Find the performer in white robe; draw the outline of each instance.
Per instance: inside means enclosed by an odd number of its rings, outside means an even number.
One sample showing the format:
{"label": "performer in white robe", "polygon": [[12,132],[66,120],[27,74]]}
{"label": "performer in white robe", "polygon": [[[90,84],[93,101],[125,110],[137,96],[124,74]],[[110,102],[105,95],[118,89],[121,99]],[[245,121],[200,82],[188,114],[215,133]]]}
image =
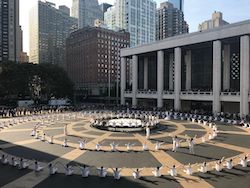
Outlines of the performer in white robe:
{"label": "performer in white robe", "polygon": [[16,167],[18,164],[18,163],[15,158],[16,157],[11,157],[11,160],[9,161],[9,165]]}
{"label": "performer in white robe", "polygon": [[87,142],[86,140],[80,140],[79,143],[79,148],[80,150],[84,150],[85,148],[85,146]]}
{"label": "performer in white robe", "polygon": [[27,161],[29,160],[25,160],[22,158],[20,158],[19,164],[18,168],[22,170],[23,169],[29,168],[28,167],[29,165]]}
{"label": "performer in white robe", "polygon": [[188,139],[187,140],[189,148],[189,153],[191,154],[195,154],[194,149],[194,139],[192,138]]}
{"label": "performer in white robe", "polygon": [[157,141],[155,145],[155,151],[159,151],[161,149],[161,145],[165,143],[163,142],[159,142]]}
{"label": "performer in white robe", "polygon": [[150,138],[150,129],[148,125],[146,128],[146,139],[149,140]]}
{"label": "performer in white robe", "polygon": [[113,152],[117,151],[117,148],[119,144],[115,144],[113,141],[111,144],[110,142],[111,151]]}
{"label": "performer in white robe", "polygon": [[1,159],[0,159],[2,164],[4,164],[4,165],[8,163],[8,155],[6,155],[2,154]]}
{"label": "performer in white robe", "polygon": [[243,156],[245,157],[240,157],[240,162],[239,163],[242,167],[246,168],[248,165],[248,163],[250,160],[248,160],[248,155]]}
{"label": "performer in white robe", "polygon": [[49,174],[52,175],[56,174],[58,169],[51,163],[50,162],[48,166],[49,170]]}
{"label": "performer in white robe", "polygon": [[132,176],[133,174],[134,179],[139,179],[141,177],[140,173],[142,170],[143,169],[139,170],[141,169],[135,169],[137,170],[133,170]]}
{"label": "performer in white robe", "polygon": [[174,164],[172,168],[170,168],[170,170],[168,172],[170,175],[174,177],[177,176],[177,169],[175,165]]}
{"label": "performer in white robe", "polygon": [[183,167],[186,169],[182,170],[188,175],[192,175],[193,174],[192,165],[190,163],[186,166]]}
{"label": "performer in white robe", "polygon": [[129,143],[124,145],[127,147],[127,151],[129,152],[132,151],[132,147],[136,144],[133,144]]}
{"label": "performer in white robe", "polygon": [[160,166],[158,167],[154,170],[152,172],[155,177],[161,177],[161,170],[163,167],[164,166]]}
{"label": "performer in white robe", "polygon": [[198,167],[198,171],[202,173],[207,173],[207,163],[205,162],[203,162],[200,167],[199,169]]}
{"label": "performer in white robe", "polygon": [[54,143],[53,140],[54,142],[54,137],[52,136],[50,136],[50,138],[48,142],[49,144],[53,144]]}
{"label": "performer in white robe", "polygon": [[113,173],[114,179],[119,180],[120,178],[121,170],[123,169],[116,168],[111,170],[113,171]]}
{"label": "performer in white robe", "polygon": [[74,172],[73,167],[67,164],[64,168],[65,168],[65,175],[67,176],[71,176],[73,173]]}
{"label": "performer in white robe", "polygon": [[35,172],[39,172],[44,169],[43,168],[43,167],[39,165],[38,161],[36,160],[34,163],[34,168]]}
{"label": "performer in white robe", "polygon": [[106,170],[103,166],[97,169],[98,175],[100,177],[105,178],[107,174],[107,168]]}
{"label": "performer in white robe", "polygon": [[233,159],[228,159],[230,160],[226,160],[224,165],[227,169],[231,170],[233,167]]}
{"label": "performer in white robe", "polygon": [[68,147],[68,142],[67,138],[65,138],[62,145],[64,147]]}
{"label": "performer in white robe", "polygon": [[148,151],[149,149],[146,143],[145,143],[143,144],[142,145],[142,150],[144,151]]}
{"label": "performer in white robe", "polygon": [[88,166],[84,165],[83,166],[79,166],[81,172],[81,176],[85,178],[89,176],[90,171]]}

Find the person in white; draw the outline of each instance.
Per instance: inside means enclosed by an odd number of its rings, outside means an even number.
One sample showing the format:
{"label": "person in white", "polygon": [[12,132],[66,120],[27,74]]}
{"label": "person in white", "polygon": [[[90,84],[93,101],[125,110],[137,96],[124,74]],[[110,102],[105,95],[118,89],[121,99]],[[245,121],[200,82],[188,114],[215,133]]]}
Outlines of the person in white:
{"label": "person in white", "polygon": [[85,148],[85,146],[87,142],[86,140],[80,140],[79,143],[79,148],[80,150],[84,150]]}
{"label": "person in white", "polygon": [[111,142],[113,143],[110,143],[111,151],[113,152],[117,151],[117,148],[119,144],[115,144],[115,142]]}
{"label": "person in white", "polygon": [[127,151],[129,152],[132,151],[132,147],[136,144],[133,144],[129,143],[124,145],[127,147]]}
{"label": "person in white", "polygon": [[65,168],[65,175],[67,176],[71,176],[73,173],[74,172],[73,167],[67,164],[66,165],[64,168]]}
{"label": "person in white", "polygon": [[87,177],[89,176],[90,171],[88,166],[84,165],[83,166],[79,166],[81,172],[81,176],[86,178]]}
{"label": "person in white", "polygon": [[161,145],[165,143],[163,142],[159,142],[157,141],[155,145],[155,150],[158,151],[161,149]]}
{"label": "person in white", "polygon": [[41,139],[41,141],[45,141],[46,139],[46,134],[44,133]]}
{"label": "person in white", "polygon": [[222,163],[224,159],[224,157],[220,160],[215,162],[215,167],[214,167],[216,171],[220,172],[221,170],[222,172],[222,167],[223,169],[222,164]]}
{"label": "person in white", "polygon": [[98,175],[98,176],[103,178],[106,177],[107,173],[107,169],[105,169],[102,165],[101,167],[97,169]]}
{"label": "person in white", "polygon": [[119,180],[120,178],[120,174],[122,170],[123,169],[116,168],[111,170],[113,171],[113,173],[114,179]]}
{"label": "person in white", "polygon": [[226,160],[224,166],[228,169],[232,169],[233,167],[233,159],[228,159],[230,160]]}
{"label": "person in white", "polygon": [[38,161],[36,159],[34,163],[34,168],[35,172],[39,172],[44,169],[43,168],[43,167],[39,165]]}
{"label": "person in white", "polygon": [[150,138],[150,129],[148,125],[146,128],[146,139],[149,140]]}
{"label": "person in white", "polygon": [[189,153],[191,154],[195,154],[194,149],[194,145],[195,141],[194,143],[194,138],[191,138],[187,139],[187,140],[189,148]]}
{"label": "person in white", "polygon": [[194,166],[189,163],[187,166],[184,166],[185,169],[182,171],[184,172],[188,175],[192,175],[193,173],[192,166]]}
{"label": "person in white", "polygon": [[146,142],[142,144],[142,150],[144,151],[148,151],[149,149],[146,143]]}
{"label": "person in white", "polygon": [[19,164],[18,168],[22,170],[23,169],[25,169],[30,165],[26,162],[29,160],[25,160],[22,158],[20,158]]}
{"label": "person in white", "polygon": [[52,136],[50,136],[50,138],[48,142],[49,144],[53,144],[54,143],[53,140],[54,142],[54,137]]}
{"label": "person in white", "polygon": [[250,160],[248,160],[248,154],[243,157],[240,157],[240,161],[239,164],[243,167],[245,168],[249,165],[247,164]]}
{"label": "person in white", "polygon": [[101,149],[101,143],[99,142],[97,142],[95,146],[96,151],[100,151]]}
{"label": "person in white", "polygon": [[152,171],[152,172],[155,177],[161,177],[161,170],[163,167],[164,166],[160,166],[156,167],[156,169]]}
{"label": "person in white", "polygon": [[58,169],[53,165],[51,164],[53,163],[49,163],[48,167],[49,169],[49,174],[52,175],[56,174]]}
{"label": "person in white", "polygon": [[174,164],[172,167],[172,168],[169,169],[168,173],[172,176],[174,177],[177,176],[177,168]]}
{"label": "person in white", "polygon": [[11,160],[9,161],[9,165],[16,167],[18,164],[18,163],[15,159],[15,157],[11,157]]}
{"label": "person in white", "polygon": [[213,135],[210,133],[209,132],[208,139],[210,140],[214,139]]}
{"label": "person in white", "polygon": [[199,169],[198,167],[198,171],[202,173],[207,173],[207,163],[205,162],[203,162],[200,167]]}
{"label": "person in white", "polygon": [[65,138],[62,145],[64,147],[68,147],[68,142],[67,138]]}
{"label": "person in white", "polygon": [[140,174],[142,170],[141,168],[141,170],[137,168],[135,171],[134,169],[132,174],[134,178],[134,179],[138,179],[142,176]]}
{"label": "person in white", "polygon": [[7,164],[8,162],[8,155],[4,156],[6,155],[2,154],[1,159],[0,159],[2,164]]}
{"label": "person in white", "polygon": [[31,136],[35,136],[37,128],[37,126],[34,126],[34,127],[30,135]]}

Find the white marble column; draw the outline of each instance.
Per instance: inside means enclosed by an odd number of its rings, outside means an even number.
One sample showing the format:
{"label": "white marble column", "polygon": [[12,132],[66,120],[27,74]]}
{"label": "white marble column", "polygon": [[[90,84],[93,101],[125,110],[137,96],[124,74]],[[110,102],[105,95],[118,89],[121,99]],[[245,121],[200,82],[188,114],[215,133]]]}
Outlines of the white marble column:
{"label": "white marble column", "polygon": [[191,90],[191,50],[187,51],[187,52],[185,56],[186,72],[186,84],[185,82],[186,86],[186,90]]}
{"label": "white marble column", "polygon": [[228,44],[226,45],[224,45],[224,54],[223,69],[223,90],[229,90],[230,88],[230,45]]}
{"label": "white marble column", "polygon": [[157,94],[158,92],[157,101],[157,106],[158,108],[162,108],[163,106],[163,98],[162,94],[163,96],[164,80],[164,51],[158,51],[157,54]]}
{"label": "white marble column", "polygon": [[144,90],[148,90],[148,57],[144,57]]}
{"label": "white marble column", "polygon": [[240,38],[240,113],[242,117],[244,117],[249,114],[249,105],[248,101],[249,85],[249,65],[250,61],[249,56],[250,51],[249,46],[249,36],[245,35]]}
{"label": "white marble column", "polygon": [[121,77],[120,77],[121,79],[120,83],[121,85],[121,105],[125,105],[125,98],[124,94],[126,89],[126,58],[124,57],[121,58],[121,63],[120,68],[121,66],[121,73],[120,71]]}
{"label": "white marble column", "polygon": [[220,93],[221,91],[221,63],[222,59],[221,54],[222,54],[221,49],[221,41],[218,40],[213,42],[213,113],[216,114],[221,111]]}
{"label": "white marble column", "polygon": [[136,98],[138,87],[138,57],[137,55],[133,55],[132,60],[132,96],[133,94],[132,99],[132,106],[135,107],[137,106],[137,98]]}
{"label": "white marble column", "polygon": [[177,111],[181,110],[180,91],[181,93],[181,53],[182,55],[181,49],[182,48],[178,47],[176,48],[175,49],[175,64],[174,69],[175,71],[174,78],[175,76],[174,87],[175,85],[174,90],[175,95],[174,104],[174,109]]}
{"label": "white marble column", "polygon": [[174,57],[172,53],[170,54],[169,55],[169,90],[174,90],[173,81],[173,75],[174,61]]}

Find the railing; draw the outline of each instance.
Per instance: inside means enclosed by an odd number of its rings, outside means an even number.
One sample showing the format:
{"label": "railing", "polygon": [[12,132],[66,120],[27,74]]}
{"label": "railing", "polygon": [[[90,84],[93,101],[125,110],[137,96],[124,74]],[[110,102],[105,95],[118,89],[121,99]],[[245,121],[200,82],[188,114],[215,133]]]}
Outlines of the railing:
{"label": "railing", "polygon": [[221,92],[221,95],[224,96],[240,96],[240,92]]}
{"label": "railing", "polygon": [[181,91],[181,93],[179,94],[184,95],[213,95],[213,92],[211,91]]}
{"label": "railing", "polygon": [[127,90],[123,93],[128,94],[132,94],[132,91],[129,91]]}
{"label": "railing", "polygon": [[174,91],[163,91],[163,94],[168,95],[173,95],[174,93]]}
{"label": "railing", "polygon": [[144,90],[140,90],[136,93],[139,94],[157,94],[157,91]]}

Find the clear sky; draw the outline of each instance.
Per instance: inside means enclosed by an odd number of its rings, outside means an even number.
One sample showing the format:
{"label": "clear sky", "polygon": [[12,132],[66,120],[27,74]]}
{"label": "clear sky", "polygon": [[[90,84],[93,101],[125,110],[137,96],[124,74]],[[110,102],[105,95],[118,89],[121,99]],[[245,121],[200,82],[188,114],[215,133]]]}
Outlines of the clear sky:
{"label": "clear sky", "polygon": [[[223,14],[225,20],[231,23],[244,20],[250,19],[250,4],[249,0],[184,0],[184,5],[185,9],[184,10],[185,18],[188,23],[190,27],[190,32],[197,31],[198,25],[200,23],[211,18],[211,14],[215,11],[221,11]],[[22,26],[24,33],[24,51],[29,52],[29,12],[32,7],[36,4],[38,0],[20,0],[20,23]],[[47,0],[53,2],[57,5],[65,5],[71,8],[72,0]],[[108,3],[113,4],[115,0],[99,0],[99,3],[107,2]],[[156,0],[158,4],[168,0]]]}

